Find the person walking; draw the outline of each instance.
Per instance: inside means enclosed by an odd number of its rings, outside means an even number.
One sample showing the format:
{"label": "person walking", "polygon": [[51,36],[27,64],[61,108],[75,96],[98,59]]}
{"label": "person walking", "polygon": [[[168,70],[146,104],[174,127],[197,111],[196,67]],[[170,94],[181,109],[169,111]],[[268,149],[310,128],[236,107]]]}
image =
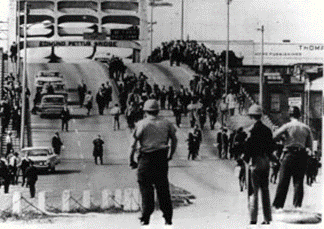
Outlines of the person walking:
{"label": "person walking", "polygon": [[25,184],[26,178],[26,171],[29,166],[29,159],[25,157],[22,160],[20,166],[19,164],[19,168],[22,174],[22,188]]}
{"label": "person walking", "polygon": [[37,169],[35,168],[34,163],[31,159],[29,162],[29,166],[26,171],[27,185],[28,187],[29,185],[30,194],[31,198],[34,198],[35,196],[36,188],[35,186],[38,179]]}
{"label": "person walking", "polygon": [[119,131],[120,127],[119,116],[120,116],[122,112],[117,103],[116,103],[114,108],[110,109],[112,110],[110,111],[112,116],[114,117],[113,126],[114,131],[118,129]]}
{"label": "person walking", "polygon": [[82,80],[80,84],[79,84],[77,89],[78,91],[79,101],[80,107],[82,107],[84,103],[85,95],[87,91],[87,87],[83,80]]}
{"label": "person walking", "polygon": [[275,143],[273,139],[271,130],[261,122],[262,112],[261,106],[255,104],[250,107],[248,114],[255,122],[250,132],[250,136],[247,140],[245,144],[243,158],[246,162],[250,164],[249,186],[250,188],[250,181],[252,185],[252,189],[253,190],[249,189],[249,195],[252,195],[251,201],[250,212],[250,224],[257,224],[258,210],[258,194],[260,189],[262,196],[263,212],[264,220],[262,224],[269,224],[272,219],[270,203],[269,184],[270,159],[275,161],[277,160],[273,154],[275,147]]}
{"label": "person walking", "polygon": [[273,205],[277,209],[282,209],[284,206],[290,182],[291,177],[293,178],[294,192],[293,205],[297,208],[302,206],[303,196],[304,191],[303,188],[304,178],[307,167],[307,159],[308,155],[307,151],[312,152],[313,137],[310,129],[307,125],[303,123],[298,120],[301,115],[300,111],[298,107],[292,107],[289,111],[290,121],[279,128],[274,134],[275,140],[285,136],[284,145],[284,153],[279,173],[279,180]]}
{"label": "person walking", "polygon": [[9,157],[8,156],[13,148],[13,144],[12,133],[9,129],[7,136],[6,137],[6,153],[5,157]]}
{"label": "person walking", "polygon": [[103,115],[105,106],[106,104],[104,92],[104,89],[99,89],[96,95],[96,100],[98,107],[99,115]]}
{"label": "person walking", "polygon": [[[138,167],[137,176],[140,191],[142,199],[142,215],[140,218],[141,225],[149,225],[150,217],[154,210],[154,186],[157,192],[157,196],[159,200],[160,208],[162,210],[166,225],[172,225],[173,212],[170,192],[169,188],[168,171],[168,161],[172,160],[173,155],[175,152],[177,145],[176,129],[171,122],[159,116],[159,106],[157,101],[153,99],[150,99],[145,102],[143,109],[147,117],[137,123],[133,133],[133,137],[131,141],[130,166],[134,169]],[[138,162],[135,162],[134,156],[137,149],[137,142],[140,145],[139,150]],[[169,140],[171,140],[170,147],[169,146]]]}
{"label": "person walking", "polygon": [[68,123],[71,117],[70,112],[67,106],[64,106],[64,109],[62,111],[60,117],[61,115],[62,125],[62,131],[64,131],[64,127],[65,129],[68,133]]}
{"label": "person walking", "polygon": [[94,159],[96,166],[98,163],[97,161],[99,156],[100,161],[101,166],[103,163],[103,146],[104,142],[101,138],[101,134],[100,136],[99,134],[97,138],[93,140],[93,146],[94,144],[93,153]]}
{"label": "person walking", "polygon": [[4,193],[7,194],[9,193],[10,179],[10,172],[9,174],[8,164],[5,158],[1,158],[0,163],[0,176],[3,178],[4,182]]}
{"label": "person walking", "polygon": [[52,139],[52,146],[54,150],[54,153],[58,155],[60,155],[62,146],[63,146],[63,142],[61,140],[58,132],[56,132]]}
{"label": "person walking", "polygon": [[90,114],[90,112],[93,106],[93,97],[91,93],[91,91],[87,91],[89,92],[85,95],[84,104],[85,108],[86,106],[87,112],[88,117]]}

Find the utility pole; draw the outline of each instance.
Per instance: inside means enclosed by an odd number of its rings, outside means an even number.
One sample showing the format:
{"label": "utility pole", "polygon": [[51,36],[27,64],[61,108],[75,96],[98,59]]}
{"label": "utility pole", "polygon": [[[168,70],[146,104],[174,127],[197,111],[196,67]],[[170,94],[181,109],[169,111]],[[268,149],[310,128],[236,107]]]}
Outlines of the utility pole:
{"label": "utility pole", "polygon": [[263,110],[263,89],[264,85],[263,68],[264,44],[264,27],[262,24],[261,28],[258,29],[259,32],[260,30],[262,35],[261,42],[261,56],[260,69],[259,86],[259,104],[262,108]]}
{"label": "utility pole", "polygon": [[22,102],[21,119],[21,123],[20,142],[20,148],[23,148],[24,146],[24,138],[25,126],[26,102],[26,91],[27,71],[27,23],[28,11],[27,6],[28,8],[28,3],[26,0],[24,3],[24,59],[23,70],[22,89]]}
{"label": "utility pole", "polygon": [[155,2],[155,0],[151,0],[152,5],[151,6],[151,41],[150,50],[150,54],[152,57],[153,49],[153,10]]}
{"label": "utility pole", "polygon": [[181,40],[184,40],[184,0],[182,0],[181,15]]}
{"label": "utility pole", "polygon": [[225,75],[225,93],[227,96],[228,90],[228,80],[229,64],[229,33],[230,21],[229,23],[230,17],[230,4],[231,0],[227,0],[227,45],[226,52]]}
{"label": "utility pole", "polygon": [[17,0],[16,18],[17,22],[17,35],[16,39],[17,49],[17,55],[16,68],[16,72],[17,80],[20,76],[20,0]]}

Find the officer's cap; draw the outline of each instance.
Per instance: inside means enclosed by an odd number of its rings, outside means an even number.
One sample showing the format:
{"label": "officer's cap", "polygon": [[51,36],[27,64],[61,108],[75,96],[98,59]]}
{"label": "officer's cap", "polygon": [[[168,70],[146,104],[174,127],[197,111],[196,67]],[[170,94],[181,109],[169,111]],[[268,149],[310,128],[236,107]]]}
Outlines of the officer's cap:
{"label": "officer's cap", "polygon": [[294,107],[290,107],[289,112],[290,115],[294,117],[299,118],[301,116],[300,109],[296,106],[292,106]]}
{"label": "officer's cap", "polygon": [[159,110],[159,106],[157,101],[154,99],[151,99],[147,100],[144,104],[143,110],[146,111],[155,111]]}
{"label": "officer's cap", "polygon": [[262,115],[262,109],[260,105],[255,104],[251,106],[248,111],[248,115]]}

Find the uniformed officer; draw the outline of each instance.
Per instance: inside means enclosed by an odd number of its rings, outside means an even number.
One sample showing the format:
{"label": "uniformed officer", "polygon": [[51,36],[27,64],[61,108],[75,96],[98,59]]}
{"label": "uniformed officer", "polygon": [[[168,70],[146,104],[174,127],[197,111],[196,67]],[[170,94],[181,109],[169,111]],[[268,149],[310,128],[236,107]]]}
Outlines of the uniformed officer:
{"label": "uniformed officer", "polygon": [[250,210],[250,224],[257,224],[258,208],[258,195],[260,189],[263,197],[262,198],[264,221],[262,224],[269,224],[272,219],[271,212],[270,202],[269,185],[269,179],[270,163],[269,159],[273,160],[277,160],[272,153],[273,153],[275,146],[275,142],[273,141],[272,134],[271,130],[267,127],[261,122],[262,112],[261,106],[255,104],[251,106],[248,112],[249,115],[255,122],[250,132],[250,137],[248,138],[244,148],[245,148],[243,159],[250,163],[251,179],[252,184],[253,192],[249,192],[249,195],[252,194],[252,204]]}
{"label": "uniformed officer", "polygon": [[274,200],[273,205],[276,209],[280,209],[284,207],[284,205],[286,198],[290,182],[290,178],[293,177],[294,189],[294,194],[293,205],[296,207],[301,207],[303,198],[303,186],[304,176],[306,171],[307,165],[307,158],[308,154],[306,150],[307,147],[311,153],[313,141],[312,133],[309,127],[303,123],[298,120],[301,115],[300,111],[298,107],[293,107],[289,110],[290,118],[291,120],[278,129],[274,134],[275,139],[285,135],[284,146],[284,154],[279,173],[279,182],[277,188],[276,195]]}
{"label": "uniformed officer", "polygon": [[[145,102],[143,110],[145,111],[146,117],[137,123],[132,137],[131,146],[130,165],[133,169],[137,167],[134,157],[137,147],[137,142],[139,142],[138,172],[137,174],[140,191],[142,199],[142,215],[140,219],[142,225],[148,225],[149,223],[150,217],[154,210],[154,186],[156,189],[158,198],[161,210],[162,210],[166,225],[172,225],[172,220],[173,212],[168,179],[168,163],[172,158],[177,146],[176,128],[174,126],[171,122],[158,116],[159,108],[157,101],[153,99],[150,99]],[[169,140],[171,140],[170,149],[170,154],[169,151]]]}

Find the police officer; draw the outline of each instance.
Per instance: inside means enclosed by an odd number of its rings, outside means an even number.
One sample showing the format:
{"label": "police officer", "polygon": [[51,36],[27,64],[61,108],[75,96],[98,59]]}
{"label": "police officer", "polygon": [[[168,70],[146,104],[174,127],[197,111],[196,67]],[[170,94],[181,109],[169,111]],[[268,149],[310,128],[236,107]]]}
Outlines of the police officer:
{"label": "police officer", "polygon": [[257,224],[258,208],[258,193],[261,189],[262,197],[263,208],[264,222],[261,224],[269,224],[272,219],[271,212],[270,202],[269,185],[269,178],[270,164],[269,159],[273,160],[277,160],[272,153],[274,149],[275,145],[272,137],[272,133],[270,129],[264,125],[261,121],[262,114],[262,110],[261,106],[255,104],[251,106],[248,112],[249,115],[255,122],[250,132],[250,136],[247,140],[245,147],[245,151],[243,157],[245,161],[250,163],[250,172],[252,184],[253,191],[252,193],[250,189],[249,195],[252,194],[252,204],[250,210],[250,224]]}
{"label": "police officer", "polygon": [[[143,110],[145,111],[146,117],[137,123],[133,135],[131,146],[130,165],[132,168],[136,168],[137,164],[134,159],[137,142],[140,144],[138,162],[138,172],[137,174],[140,191],[142,199],[142,215],[140,219],[142,225],[148,225],[149,223],[150,217],[154,210],[154,186],[156,189],[158,198],[161,210],[162,210],[166,225],[172,225],[172,220],[173,212],[168,179],[168,163],[172,158],[177,146],[176,128],[169,121],[158,116],[159,108],[157,101],[153,99],[150,99],[145,102]],[[171,138],[170,153],[169,152],[169,141]]]}
{"label": "police officer", "polygon": [[36,182],[38,179],[37,170],[34,166],[34,164],[32,160],[29,161],[29,166],[26,171],[27,185],[28,185],[30,190],[30,195],[32,199],[33,197],[34,199],[36,190],[35,186]]}
{"label": "police officer", "polygon": [[273,205],[276,209],[282,209],[284,206],[290,182],[290,178],[293,177],[294,189],[294,194],[293,205],[296,207],[301,207],[303,198],[303,186],[304,176],[306,171],[307,165],[307,158],[308,154],[305,148],[308,148],[311,153],[312,147],[313,139],[311,131],[309,127],[298,120],[301,115],[300,111],[298,107],[293,107],[289,110],[290,118],[290,122],[285,124],[277,130],[274,134],[275,139],[285,136],[284,145],[284,154],[279,173],[279,182],[277,188],[276,195],[274,200]]}

